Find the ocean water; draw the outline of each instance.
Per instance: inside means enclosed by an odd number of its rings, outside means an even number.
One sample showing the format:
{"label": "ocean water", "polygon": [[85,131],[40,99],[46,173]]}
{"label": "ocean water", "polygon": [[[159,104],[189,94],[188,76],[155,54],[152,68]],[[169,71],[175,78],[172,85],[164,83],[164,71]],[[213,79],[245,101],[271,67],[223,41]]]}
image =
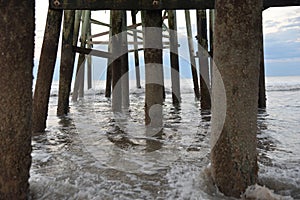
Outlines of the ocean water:
{"label": "ocean water", "polygon": [[[85,98],[71,104],[70,115],[62,118],[56,117],[57,94],[57,83],[53,83],[49,107],[48,125],[46,133],[34,136],[32,140],[33,150],[30,183],[32,199],[159,199],[204,199],[210,200],[233,199],[222,195],[213,184],[209,175],[210,151],[210,113],[201,111],[199,104],[194,98],[191,80],[181,80],[182,103],[178,109],[172,106],[170,87],[170,83],[166,80],[166,99],[163,107],[164,117],[163,133],[155,136],[147,136],[144,125],[144,89],[136,89],[131,83],[130,98],[130,109],[122,114],[114,115],[111,110],[111,100],[104,97],[104,82],[98,81],[94,83],[94,89],[87,91]],[[267,77],[267,97],[268,101],[266,110],[259,110],[258,119],[258,132],[259,184],[273,191],[273,199],[300,199],[300,77]],[[255,195],[258,200],[258,191]]]}

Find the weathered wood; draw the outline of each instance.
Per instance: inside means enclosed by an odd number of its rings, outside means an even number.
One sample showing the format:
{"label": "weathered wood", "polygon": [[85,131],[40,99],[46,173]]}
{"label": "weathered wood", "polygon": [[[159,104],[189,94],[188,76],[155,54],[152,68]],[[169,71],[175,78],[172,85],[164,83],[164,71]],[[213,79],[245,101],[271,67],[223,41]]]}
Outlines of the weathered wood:
{"label": "weathered wood", "polygon": [[[133,35],[134,45],[134,52],[135,66],[136,82],[136,86],[137,88],[141,88],[140,77],[139,59],[138,46],[137,41],[138,43],[138,38],[136,30],[136,27],[134,27]],[[137,11],[133,10],[131,11],[132,23],[132,24],[136,24],[136,17]]]}
{"label": "weathered wood", "polygon": [[261,40],[260,38],[261,43],[261,47],[260,56],[261,54],[260,61],[260,67],[259,84],[259,93],[258,104],[258,108],[265,109],[266,107],[266,94],[265,77],[265,69],[264,54],[264,50],[263,33],[263,26],[262,25],[260,31],[261,35],[260,33]]}
{"label": "weathered wood", "polygon": [[192,35],[191,25],[190,14],[189,10],[185,10],[186,27],[187,33],[188,45],[189,49],[190,61],[192,76],[194,87],[195,98],[198,100],[200,99],[199,85],[198,80],[198,76],[196,67],[195,54],[193,42]]}
{"label": "weathered wood", "polygon": [[121,62],[121,74],[122,92],[122,104],[123,108],[128,109],[129,105],[129,72],[128,53],[127,33],[127,16],[126,11],[121,11],[122,13],[121,19],[122,21],[122,31],[121,33],[122,41],[121,45],[122,44],[120,48],[122,49]]}
{"label": "weathered wood", "polygon": [[[93,38],[103,36],[109,34],[109,31],[105,31],[105,32],[98,33],[91,36],[91,38]],[[143,25],[140,23],[137,24],[134,24],[127,27],[127,30],[132,30],[130,29],[137,31],[139,30],[136,30],[136,27]]]}
{"label": "weathered wood", "polygon": [[34,94],[33,100],[32,123],[32,132],[41,132],[45,131],[48,112],[48,107],[51,87],[55,65],[57,57],[57,53],[60,34],[62,19],[62,10],[56,10],[48,9],[47,19],[45,29],[43,43],[40,57],[37,77]]}
{"label": "weathered wood", "polygon": [[208,51],[208,47],[207,26],[207,22],[206,11],[204,10],[198,10],[196,11],[197,21],[197,31],[198,49],[199,64],[200,70],[199,68],[200,76],[200,90],[201,96],[200,94],[201,109],[204,110],[209,110],[211,107],[210,91],[210,87],[209,66],[208,60],[209,58]]}
{"label": "weathered wood", "polygon": [[89,20],[91,21],[91,24],[94,24],[108,27],[110,28],[110,24],[107,24],[94,19]]}
{"label": "weathered wood", "polygon": [[[73,58],[73,64],[72,64],[75,68],[76,52],[74,50],[74,46],[77,47],[78,42],[79,38],[79,33],[81,21],[82,16],[83,12],[84,11],[78,10],[76,10],[75,13],[74,27],[73,38],[73,51],[74,51]],[[72,99],[74,102],[74,92],[72,95]],[[76,99],[77,101],[77,96]],[[76,82],[76,79],[75,80]]]}
{"label": "weathered wood", "polygon": [[176,11],[174,10],[169,10],[168,13],[168,21],[170,37],[170,54],[171,74],[172,94],[172,101],[174,105],[178,105],[181,101],[180,94],[180,81],[179,66],[178,47],[178,41],[177,30]]}
{"label": "weathered wood", "polygon": [[[75,13],[74,27],[73,40],[73,46],[77,46],[79,34],[81,20],[82,12],[81,10],[76,10]],[[74,57],[74,62],[75,60],[75,59]],[[75,54],[73,55],[75,56]]]}
{"label": "weathered wood", "polygon": [[212,79],[213,73],[212,74],[213,63],[213,45],[214,35],[215,19],[215,13],[214,9],[210,9],[212,10],[209,10],[209,28],[210,26],[209,35],[209,43],[210,47],[209,52],[209,66],[211,70],[210,77],[211,81],[213,78]]}
{"label": "weathered wood", "polygon": [[[178,0],[169,0],[159,1],[155,0],[151,1],[147,0],[138,0],[140,1],[132,0],[111,0],[93,1],[71,0],[49,0],[49,4],[52,9],[65,9],[78,10],[82,9],[83,10],[160,10],[167,9],[165,10],[188,9],[200,9],[198,10],[213,9],[215,6],[215,0],[184,0],[186,1]],[[300,6],[300,0],[263,0],[263,7],[266,8],[272,7],[295,6]]]}
{"label": "weathered wood", "polygon": [[[215,20],[215,11],[213,10],[209,10],[209,21],[210,25],[209,23],[210,31],[209,29],[210,39],[209,37],[210,43],[210,48],[209,53],[210,55],[210,59],[213,58],[213,37],[215,22],[214,24]],[[212,64],[212,61],[211,62]]]}
{"label": "weathered wood", "polygon": [[113,10],[112,13],[111,17],[112,21],[112,49],[113,59],[111,64],[112,68],[112,108],[114,112],[121,112],[122,110],[122,85],[121,81],[122,73],[122,67],[121,69],[122,64],[122,60],[120,56],[121,54],[122,48],[120,48],[122,45],[122,33],[121,35],[122,29],[122,11],[120,10]]}
{"label": "weathered wood", "polygon": [[[112,81],[112,58],[108,58],[107,61],[107,65],[106,78],[106,82],[105,97],[109,98],[111,97]],[[112,12],[110,12],[110,21],[109,38],[108,51],[111,55],[112,51],[112,20]]]}
{"label": "weathered wood", "polygon": [[92,59],[91,55],[88,55],[87,58],[87,89],[91,89],[92,87]]}
{"label": "weathered wood", "polygon": [[64,11],[63,35],[62,38],[62,46],[61,61],[60,68],[59,91],[58,104],[57,111],[57,115],[60,116],[67,115],[69,111],[69,100],[71,84],[74,66],[73,63],[74,54],[73,49],[73,37],[74,25],[75,13],[76,12],[72,11],[67,10],[69,11]]}
{"label": "weathered wood", "polygon": [[[91,89],[92,87],[92,58],[90,54],[88,55],[87,56],[87,89]],[[89,14],[89,19],[87,35],[87,40],[91,40],[90,35],[91,37],[91,11]],[[92,48],[93,46],[92,44],[88,42],[87,44],[87,48]]]}
{"label": "weathered wood", "polygon": [[73,46],[73,51],[78,53],[83,54],[90,55],[103,58],[111,58],[112,56],[112,54],[108,52],[103,52],[105,51],[98,50],[87,48],[85,48]]}
{"label": "weathered wood", "polygon": [[161,11],[144,11],[143,15],[144,31],[145,51],[144,49],[145,65],[145,76],[146,80],[145,93],[145,122],[147,126],[151,129],[160,129],[162,126],[162,115],[163,93],[163,69],[162,62],[163,64],[162,55],[162,15]]}
{"label": "weathered wood", "polygon": [[34,37],[35,19],[34,17],[35,1],[15,0],[1,1],[0,12],[1,19],[0,22],[0,50],[1,54],[0,59],[0,86],[1,90],[0,95],[0,186],[0,200],[26,200],[29,196],[29,185],[28,181],[31,162],[31,125],[32,93],[32,82],[34,47]]}
{"label": "weathered wood", "polygon": [[[90,41],[86,44],[95,44],[108,45],[109,43],[109,41]],[[142,45],[145,44],[141,41],[135,42],[133,41],[129,41],[128,43],[127,41],[128,45]],[[170,42],[166,41],[167,42],[163,42],[164,45],[170,45]],[[128,33],[128,35],[134,35],[129,33]],[[139,37],[139,39],[144,39],[140,37]]]}
{"label": "weathered wood", "polygon": [[212,94],[212,119],[211,166],[213,179],[220,191],[229,196],[233,196],[237,198],[245,191],[247,187],[256,183],[258,170],[257,161],[257,143],[256,139],[257,129],[257,110],[259,75],[259,66],[261,42],[261,37],[260,33],[262,18],[262,0],[246,0],[242,1],[222,0],[216,0],[216,8],[214,42],[214,58]]}
{"label": "weathered wood", "polygon": [[294,6],[300,6],[300,0],[263,0],[263,8],[266,9],[272,7],[277,7]]}
{"label": "weathered wood", "polygon": [[132,0],[107,0],[97,1],[65,0],[49,0],[49,4],[52,9],[78,9],[89,10],[87,9],[96,10],[161,10],[166,9],[170,10],[181,9],[191,9],[196,8],[200,9],[213,8],[214,6],[214,2],[205,0],[188,0],[184,1],[170,0],[166,1],[138,0],[140,1]]}
{"label": "weathered wood", "polygon": [[[84,76],[86,59],[86,55],[81,53],[80,53],[78,58],[76,74],[74,87],[72,97],[72,101],[77,101],[78,97],[83,97],[84,95]],[[82,14],[82,23],[80,40],[81,44],[80,43],[81,50],[86,47],[87,43],[87,34],[89,23],[90,15],[90,11],[83,11]]]}
{"label": "weathered wood", "polygon": [[[82,27],[81,45],[83,47],[85,47],[87,44],[87,39],[88,31],[90,24],[91,12],[90,10],[86,10],[85,12],[84,10],[84,17]],[[84,61],[80,67],[78,73],[76,77],[76,79],[78,75],[79,77],[79,86],[78,90],[79,94],[79,98],[83,98],[84,97],[84,93],[85,75],[85,70],[88,56],[82,55],[83,58],[84,56]]]}

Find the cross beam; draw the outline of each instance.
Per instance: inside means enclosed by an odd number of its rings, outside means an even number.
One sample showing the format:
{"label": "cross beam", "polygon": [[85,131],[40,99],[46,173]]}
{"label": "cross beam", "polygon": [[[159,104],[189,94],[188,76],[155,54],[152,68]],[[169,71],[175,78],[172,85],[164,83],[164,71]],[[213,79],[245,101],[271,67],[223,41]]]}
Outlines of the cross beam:
{"label": "cross beam", "polygon": [[[165,9],[167,10],[188,9],[214,9],[215,0],[49,0],[50,9],[80,10],[161,10]],[[271,7],[297,6],[300,6],[300,0],[263,0],[263,4],[265,9]]]}

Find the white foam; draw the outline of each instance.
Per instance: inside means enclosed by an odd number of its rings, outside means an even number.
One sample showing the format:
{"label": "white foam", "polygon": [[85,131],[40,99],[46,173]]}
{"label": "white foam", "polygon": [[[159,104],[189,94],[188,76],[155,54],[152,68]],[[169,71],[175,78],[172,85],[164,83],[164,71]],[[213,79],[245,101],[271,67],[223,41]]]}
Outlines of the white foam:
{"label": "white foam", "polygon": [[285,197],[275,194],[274,191],[264,186],[261,186],[257,184],[254,185],[250,186],[246,189],[246,190],[244,194],[242,195],[242,199],[265,200],[291,200],[294,198],[287,196],[289,197]]}

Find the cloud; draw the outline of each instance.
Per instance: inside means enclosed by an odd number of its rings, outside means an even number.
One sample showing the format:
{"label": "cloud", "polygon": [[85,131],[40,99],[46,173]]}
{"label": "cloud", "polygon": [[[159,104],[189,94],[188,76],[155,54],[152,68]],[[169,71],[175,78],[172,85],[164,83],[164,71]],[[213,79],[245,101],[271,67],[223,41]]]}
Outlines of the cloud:
{"label": "cloud", "polygon": [[[299,22],[300,14],[300,7],[285,7],[283,8],[271,8],[264,11],[263,13],[264,33],[267,34],[275,33],[283,30],[284,26],[291,25]],[[299,28],[296,25],[295,28]]]}
{"label": "cloud", "polygon": [[266,74],[270,76],[277,75],[300,75],[300,13],[300,7],[288,7],[286,8],[272,8],[267,10],[263,12],[264,42],[264,48],[266,67]]}

